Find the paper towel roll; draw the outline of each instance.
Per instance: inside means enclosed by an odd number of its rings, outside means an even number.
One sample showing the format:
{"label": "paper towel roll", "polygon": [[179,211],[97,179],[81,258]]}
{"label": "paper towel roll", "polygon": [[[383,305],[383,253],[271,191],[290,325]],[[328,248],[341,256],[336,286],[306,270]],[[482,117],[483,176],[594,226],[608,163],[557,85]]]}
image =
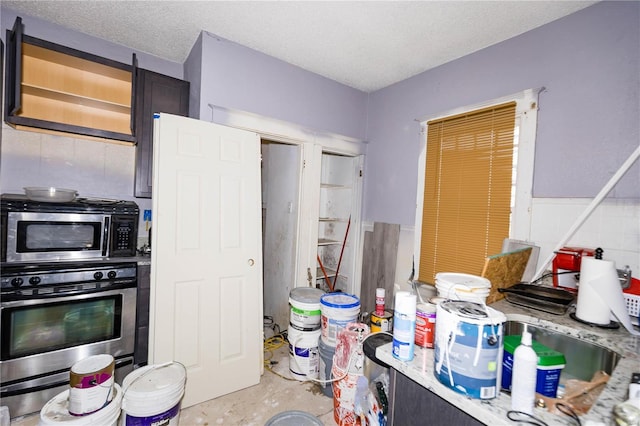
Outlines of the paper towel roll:
{"label": "paper towel roll", "polygon": [[[607,300],[602,298],[597,291],[598,287],[610,287],[611,279],[611,270],[614,274],[614,280],[621,294],[622,294],[616,272],[615,263],[611,261],[584,257],[581,262],[580,277],[578,291],[578,298],[576,312],[576,316],[583,321],[601,325],[606,325],[610,324],[611,309]],[[611,287],[610,292],[616,291]]]}
{"label": "paper towel roll", "polygon": [[622,323],[631,334],[640,334],[634,330],[630,320],[617,272],[616,264],[612,261],[587,257],[583,257],[581,261],[580,277],[578,289],[578,297],[576,315],[580,320],[601,325],[609,325],[612,313],[618,321]]}

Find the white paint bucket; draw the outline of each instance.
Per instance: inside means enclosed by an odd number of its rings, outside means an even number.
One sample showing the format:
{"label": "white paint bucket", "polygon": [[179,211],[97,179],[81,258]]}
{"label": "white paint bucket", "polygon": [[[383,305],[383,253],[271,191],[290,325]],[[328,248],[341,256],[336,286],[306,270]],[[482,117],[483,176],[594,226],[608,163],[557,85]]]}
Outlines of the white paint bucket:
{"label": "white paint bucket", "polygon": [[40,426],[80,426],[89,425],[112,426],[117,426],[119,417],[121,412],[121,405],[123,394],[122,390],[116,382],[113,387],[113,399],[103,408],[91,414],[83,416],[76,416],[70,413],[68,409],[69,405],[69,389],[62,392],[47,402],[40,412]]}
{"label": "white paint bucket", "polygon": [[101,354],[88,357],[75,363],[71,368],[70,375],[69,403],[68,410],[73,415],[80,416],[89,414],[101,409],[109,403],[113,397],[113,393],[115,362],[114,357],[108,354]]}
{"label": "white paint bucket", "polygon": [[306,331],[312,331],[320,329],[321,325],[321,315],[320,300],[321,296],[325,294],[322,290],[309,287],[298,287],[291,290],[289,299],[290,307],[290,325],[297,330]]}
{"label": "white paint bucket", "polygon": [[121,426],[146,426],[161,425],[177,426],[179,421],[180,407],[186,380],[186,369],[182,364],[175,362],[148,366],[135,370],[126,376],[123,382],[123,392]]}
{"label": "white paint bucket", "polygon": [[332,346],[336,346],[336,338],[339,331],[345,328],[347,324],[355,322],[357,320],[360,310],[360,302],[357,296],[345,293],[329,293],[321,296],[320,300],[321,306],[321,322],[322,338],[324,342]]}
{"label": "white paint bucket", "polygon": [[313,331],[300,331],[291,326],[288,329],[289,351],[290,356],[289,369],[293,377],[301,381],[318,378],[319,374],[320,357],[318,345],[321,333],[320,329]]}
{"label": "white paint bucket", "polygon": [[448,299],[468,301],[482,304],[486,302],[486,299],[490,292],[491,288],[491,282],[486,278],[469,274],[441,272],[436,274],[435,280],[438,296],[444,297]]}
{"label": "white paint bucket", "polygon": [[506,320],[505,314],[489,307],[472,302],[447,300],[437,305],[435,338],[434,373],[441,383],[459,393],[478,399],[489,399],[497,397],[500,389],[503,351],[503,325]]}

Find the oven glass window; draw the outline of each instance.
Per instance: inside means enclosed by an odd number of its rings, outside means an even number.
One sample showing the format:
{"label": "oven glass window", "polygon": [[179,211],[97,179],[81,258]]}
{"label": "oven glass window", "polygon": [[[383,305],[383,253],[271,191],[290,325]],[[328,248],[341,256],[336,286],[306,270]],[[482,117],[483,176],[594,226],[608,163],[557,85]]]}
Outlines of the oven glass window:
{"label": "oven glass window", "polygon": [[122,295],[111,296],[46,304],[29,305],[17,308],[7,308],[3,309],[2,325],[3,329],[2,356],[3,360],[66,348],[84,344],[113,339],[120,337],[122,304]]}
{"label": "oven glass window", "polygon": [[42,221],[22,221],[18,223],[18,252],[85,250],[100,250],[100,236],[102,225],[100,222],[64,222]]}

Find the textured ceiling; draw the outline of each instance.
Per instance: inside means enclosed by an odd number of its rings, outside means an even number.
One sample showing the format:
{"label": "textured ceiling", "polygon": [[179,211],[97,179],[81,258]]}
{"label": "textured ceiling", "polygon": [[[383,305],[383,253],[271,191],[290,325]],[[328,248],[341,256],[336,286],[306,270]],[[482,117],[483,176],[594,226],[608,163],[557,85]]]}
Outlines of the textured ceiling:
{"label": "textured ceiling", "polygon": [[3,5],[20,13],[36,17],[178,63],[184,62],[201,30],[241,44],[318,74],[366,92],[371,92],[560,18],[595,3],[591,1],[361,1],[178,1],[30,0],[12,1],[2,0]]}

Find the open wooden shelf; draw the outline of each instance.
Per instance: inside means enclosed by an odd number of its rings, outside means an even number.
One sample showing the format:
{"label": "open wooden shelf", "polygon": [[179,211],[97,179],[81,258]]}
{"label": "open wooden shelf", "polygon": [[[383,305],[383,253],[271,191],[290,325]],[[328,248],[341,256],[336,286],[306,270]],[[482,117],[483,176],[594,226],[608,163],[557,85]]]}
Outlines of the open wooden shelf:
{"label": "open wooden shelf", "polygon": [[5,97],[5,121],[10,125],[20,129],[77,135],[84,137],[122,141],[130,143],[135,141],[132,117],[134,113],[132,92],[134,87],[135,54],[130,65],[33,37],[24,34],[22,19],[17,17],[12,30],[7,32],[7,62],[5,71],[7,91]]}
{"label": "open wooden shelf", "polygon": [[19,117],[50,121],[75,126],[87,127],[131,135],[131,101],[132,79],[130,72],[26,43],[22,43],[22,108],[15,114]]}

